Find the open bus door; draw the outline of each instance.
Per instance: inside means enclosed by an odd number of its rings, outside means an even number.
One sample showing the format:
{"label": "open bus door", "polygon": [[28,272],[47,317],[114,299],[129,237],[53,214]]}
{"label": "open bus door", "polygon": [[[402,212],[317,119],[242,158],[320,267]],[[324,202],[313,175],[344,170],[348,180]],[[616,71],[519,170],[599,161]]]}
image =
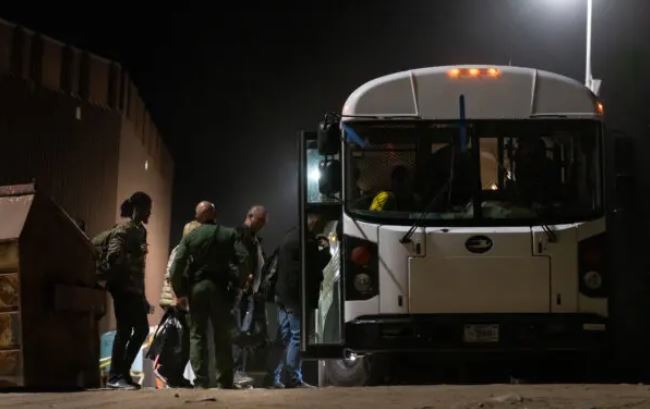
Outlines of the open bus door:
{"label": "open bus door", "polygon": [[[300,254],[301,270],[301,349],[304,359],[314,359],[341,358],[343,354],[344,337],[343,330],[343,290],[339,257],[342,224],[341,185],[341,168],[338,152],[334,153],[320,148],[316,133],[301,131],[299,135],[299,148],[300,152],[299,169]],[[314,244],[318,244],[320,263],[314,263]],[[322,264],[328,260],[327,265],[322,269],[314,264]],[[311,254],[311,260],[306,256]]]}

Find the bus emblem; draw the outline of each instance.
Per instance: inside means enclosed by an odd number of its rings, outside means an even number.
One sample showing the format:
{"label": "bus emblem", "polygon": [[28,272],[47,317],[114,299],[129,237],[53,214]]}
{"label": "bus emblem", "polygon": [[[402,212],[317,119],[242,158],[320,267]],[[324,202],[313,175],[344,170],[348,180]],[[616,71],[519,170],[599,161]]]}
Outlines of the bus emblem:
{"label": "bus emblem", "polygon": [[473,253],[484,253],[488,251],[492,248],[493,244],[492,240],[488,237],[484,236],[472,236],[465,242],[465,246],[467,250]]}

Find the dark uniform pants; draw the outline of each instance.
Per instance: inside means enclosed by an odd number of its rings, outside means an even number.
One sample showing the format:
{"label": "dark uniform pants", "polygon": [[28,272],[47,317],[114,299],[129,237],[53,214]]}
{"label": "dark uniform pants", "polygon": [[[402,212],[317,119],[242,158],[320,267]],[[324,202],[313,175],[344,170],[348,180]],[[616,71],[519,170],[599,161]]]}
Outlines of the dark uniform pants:
{"label": "dark uniform pants", "polygon": [[124,292],[112,292],[116,319],[116,333],[113,344],[111,360],[110,376],[111,380],[115,380],[119,378],[130,378],[130,369],[149,331],[149,327],[147,319],[147,306],[143,296]]}
{"label": "dark uniform pants", "polygon": [[193,285],[190,296],[190,315],[189,319],[190,331],[190,361],[196,377],[195,385],[209,387],[209,358],[207,341],[208,322],[210,322],[213,332],[215,355],[219,372],[219,382],[222,387],[231,387],[233,382],[233,363],[231,337],[232,320],[226,291],[211,280],[203,280]]}

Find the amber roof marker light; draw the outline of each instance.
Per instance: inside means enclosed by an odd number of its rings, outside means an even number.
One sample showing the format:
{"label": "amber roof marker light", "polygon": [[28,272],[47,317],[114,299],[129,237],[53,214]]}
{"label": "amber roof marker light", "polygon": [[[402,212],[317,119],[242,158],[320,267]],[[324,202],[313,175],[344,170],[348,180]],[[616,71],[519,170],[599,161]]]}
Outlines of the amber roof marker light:
{"label": "amber roof marker light", "polygon": [[451,78],[458,78],[460,75],[460,69],[456,68],[455,68],[447,71],[447,75]]}
{"label": "amber roof marker light", "polygon": [[499,70],[496,68],[492,67],[487,69],[487,75],[493,78],[499,77],[500,75],[500,70]]}
{"label": "amber roof marker light", "polygon": [[497,78],[501,76],[501,70],[495,67],[483,68],[473,67],[468,68],[452,68],[447,71],[447,76],[452,79],[465,78]]}

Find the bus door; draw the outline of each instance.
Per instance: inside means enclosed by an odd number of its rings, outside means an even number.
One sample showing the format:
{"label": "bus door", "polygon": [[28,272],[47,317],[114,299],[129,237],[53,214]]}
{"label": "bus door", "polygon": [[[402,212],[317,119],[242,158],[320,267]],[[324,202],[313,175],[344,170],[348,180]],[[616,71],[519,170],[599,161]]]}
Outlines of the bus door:
{"label": "bus door", "polygon": [[322,148],[318,148],[317,133],[301,131],[299,135],[299,186],[301,293],[302,308],[301,315],[301,348],[304,358],[311,359],[341,358],[343,353],[343,291],[339,254],[342,226],[341,182],[341,165],[338,152],[325,155]]}

